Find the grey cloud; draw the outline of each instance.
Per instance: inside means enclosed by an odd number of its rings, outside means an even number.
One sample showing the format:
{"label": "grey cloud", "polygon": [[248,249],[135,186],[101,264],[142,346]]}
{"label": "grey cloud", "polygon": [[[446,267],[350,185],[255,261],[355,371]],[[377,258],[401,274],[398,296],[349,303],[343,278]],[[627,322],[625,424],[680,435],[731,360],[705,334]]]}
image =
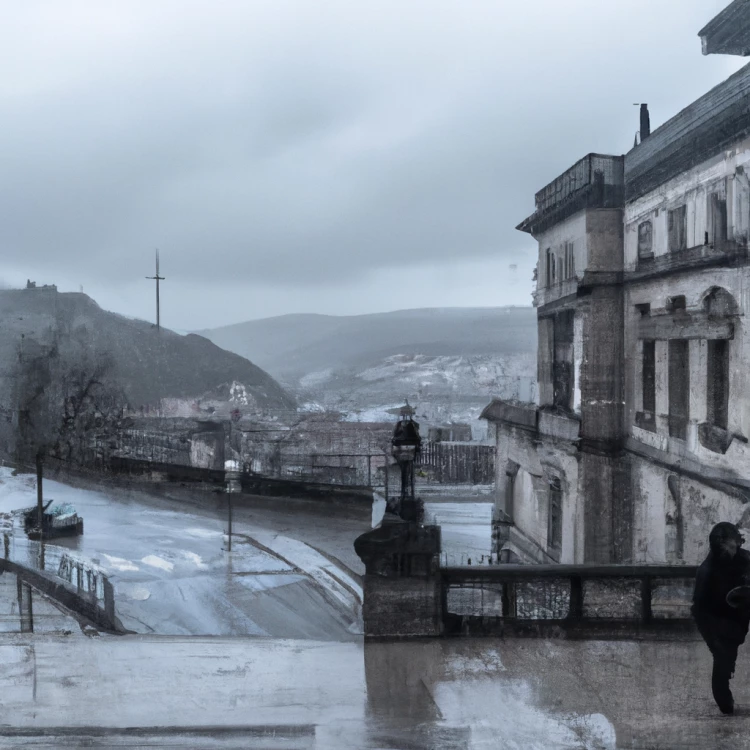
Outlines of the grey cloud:
{"label": "grey cloud", "polygon": [[47,268],[49,275],[74,267],[80,280],[111,288],[143,275],[132,260],[157,245],[169,260],[171,282],[217,281],[230,268],[234,281],[299,287],[348,282],[400,263],[446,263],[461,259],[506,257],[509,264],[533,246],[513,228],[533,207],[533,192],[588,151],[625,152],[638,125],[634,101],[649,101],[655,126],[737,67],[737,61],[701,57],[697,31],[716,9],[699,0],[683,0],[677,17],[671,0],[634,0],[629,3],[531,1],[521,4],[489,2],[260,2],[223,2],[217,11],[195,2],[122,3],[91,13],[91,3],[50,4],[8,11],[0,61],[14,72],[13,80],[0,86],[1,145],[0,232],[6,263]]}

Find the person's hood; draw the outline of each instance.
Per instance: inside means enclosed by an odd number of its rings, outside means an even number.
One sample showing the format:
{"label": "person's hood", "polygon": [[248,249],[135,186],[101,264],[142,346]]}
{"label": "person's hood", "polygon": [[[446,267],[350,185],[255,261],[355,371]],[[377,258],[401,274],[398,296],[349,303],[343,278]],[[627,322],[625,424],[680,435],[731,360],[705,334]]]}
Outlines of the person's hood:
{"label": "person's hood", "polygon": [[709,535],[709,546],[712,552],[718,555],[721,551],[722,542],[726,539],[734,537],[740,540],[741,535],[737,526],[728,522],[720,522],[713,527]]}

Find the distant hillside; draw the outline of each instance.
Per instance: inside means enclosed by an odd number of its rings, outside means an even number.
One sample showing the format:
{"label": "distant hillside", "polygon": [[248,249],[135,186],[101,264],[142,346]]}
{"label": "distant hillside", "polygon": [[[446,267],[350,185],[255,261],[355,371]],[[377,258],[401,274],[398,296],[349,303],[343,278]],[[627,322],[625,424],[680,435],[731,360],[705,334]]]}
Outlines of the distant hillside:
{"label": "distant hillside", "polygon": [[62,351],[68,342],[75,342],[96,355],[109,355],[113,362],[113,375],[123,386],[132,406],[157,404],[162,399],[194,399],[209,395],[226,400],[233,381],[242,384],[246,393],[260,408],[294,408],[295,401],[267,372],[241,356],[224,350],[205,338],[194,334],[183,336],[163,328],[159,331],[150,323],[131,319],[103,310],[85,294],[58,293],[52,289],[40,289],[0,291],[0,358],[4,375],[10,374],[19,347],[33,341],[51,343],[56,337]]}
{"label": "distant hillside", "polygon": [[421,309],[357,316],[290,315],[259,320],[201,332],[222,347],[254,359],[309,406],[343,411],[351,419],[369,420],[392,419],[386,410],[404,402],[405,397],[418,408],[418,415],[426,422],[471,421],[481,433],[478,415],[493,396],[533,401],[536,376],[537,322],[534,308],[508,307],[504,308],[453,308]]}
{"label": "distant hillside", "polygon": [[536,355],[536,313],[532,307],[505,307],[501,308],[429,308],[359,316],[289,315],[258,320],[199,332],[220,346],[252,359],[282,382],[293,384],[309,374],[325,370],[360,369],[373,367],[395,355],[421,355],[429,357],[488,355]]}

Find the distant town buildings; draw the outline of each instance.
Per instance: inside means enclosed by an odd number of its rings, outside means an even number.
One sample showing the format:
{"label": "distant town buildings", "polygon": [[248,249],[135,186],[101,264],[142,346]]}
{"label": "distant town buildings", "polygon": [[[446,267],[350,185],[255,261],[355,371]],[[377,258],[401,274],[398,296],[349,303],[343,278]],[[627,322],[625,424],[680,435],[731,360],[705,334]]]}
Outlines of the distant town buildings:
{"label": "distant town buildings", "polygon": [[[482,413],[497,429],[495,549],[502,559],[532,562],[698,562],[705,553],[706,530],[721,519],[750,525],[750,337],[744,317],[750,305],[750,116],[750,64],[651,133],[646,105],[641,106],[640,142],[624,156],[589,154],[536,194],[535,211],[517,227],[539,241],[535,301],[538,317],[538,397],[536,405],[495,399]],[[750,55],[750,3],[735,0],[700,32],[704,53]]]}

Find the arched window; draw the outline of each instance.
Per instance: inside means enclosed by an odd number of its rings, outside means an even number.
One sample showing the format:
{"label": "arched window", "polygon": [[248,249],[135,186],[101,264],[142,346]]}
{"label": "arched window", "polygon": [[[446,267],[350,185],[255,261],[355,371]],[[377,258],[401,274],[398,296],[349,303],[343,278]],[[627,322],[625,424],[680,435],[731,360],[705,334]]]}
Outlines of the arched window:
{"label": "arched window", "polygon": [[652,222],[648,220],[638,224],[638,259],[648,259],[653,258],[652,239]]}
{"label": "arched window", "polygon": [[724,289],[720,287],[712,287],[704,297],[703,302],[704,311],[712,318],[721,318],[733,316],[738,313],[738,306],[732,295]]}

